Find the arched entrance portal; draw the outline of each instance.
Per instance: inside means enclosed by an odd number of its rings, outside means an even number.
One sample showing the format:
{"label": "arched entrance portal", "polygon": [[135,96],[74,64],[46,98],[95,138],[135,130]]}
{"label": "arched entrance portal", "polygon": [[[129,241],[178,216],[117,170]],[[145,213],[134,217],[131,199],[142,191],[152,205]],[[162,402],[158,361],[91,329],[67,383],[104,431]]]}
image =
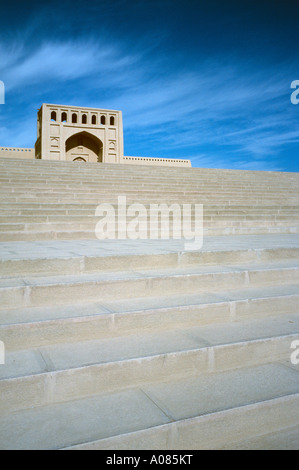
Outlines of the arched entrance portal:
{"label": "arched entrance portal", "polygon": [[97,138],[87,132],[82,132],[74,135],[67,139],[65,146],[66,160],[71,161],[101,162],[102,162],[103,158],[103,143]]}

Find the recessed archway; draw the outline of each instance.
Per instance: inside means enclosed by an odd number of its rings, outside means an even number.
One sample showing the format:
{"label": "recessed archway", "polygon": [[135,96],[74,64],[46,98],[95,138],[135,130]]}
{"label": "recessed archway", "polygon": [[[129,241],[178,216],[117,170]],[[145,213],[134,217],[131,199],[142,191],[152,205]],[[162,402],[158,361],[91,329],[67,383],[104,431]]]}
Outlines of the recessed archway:
{"label": "recessed archway", "polygon": [[94,136],[87,132],[81,132],[72,136],[68,139],[65,144],[66,160],[73,161],[81,161],[83,160],[87,162],[102,162],[103,158],[103,145],[102,141]]}

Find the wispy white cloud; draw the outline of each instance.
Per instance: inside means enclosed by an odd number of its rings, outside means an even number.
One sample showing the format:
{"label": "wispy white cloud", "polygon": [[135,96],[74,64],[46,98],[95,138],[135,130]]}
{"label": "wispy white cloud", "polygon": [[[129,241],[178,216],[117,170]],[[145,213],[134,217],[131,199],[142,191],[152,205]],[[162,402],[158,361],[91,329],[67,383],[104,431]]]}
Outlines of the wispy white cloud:
{"label": "wispy white cloud", "polygon": [[119,57],[117,50],[113,47],[108,45],[100,45],[90,41],[81,41],[73,42],[69,41],[65,43],[44,43],[37,49],[31,53],[24,56],[24,51],[20,50],[15,52],[14,57],[4,56],[4,60],[6,63],[6,69],[2,72],[7,85],[8,90],[16,87],[20,87],[37,83],[41,85],[45,82],[53,81],[53,87],[55,87],[55,81],[59,81],[69,83],[90,76],[96,73],[110,73],[130,65],[133,57]]}

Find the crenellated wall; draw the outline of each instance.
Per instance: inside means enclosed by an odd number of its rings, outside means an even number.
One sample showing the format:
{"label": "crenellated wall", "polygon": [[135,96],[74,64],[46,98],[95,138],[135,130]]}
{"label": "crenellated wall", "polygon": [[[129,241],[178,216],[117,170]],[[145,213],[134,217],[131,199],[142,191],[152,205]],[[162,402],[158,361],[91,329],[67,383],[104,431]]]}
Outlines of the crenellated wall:
{"label": "crenellated wall", "polygon": [[32,148],[18,148],[4,147],[0,147],[0,158],[12,158],[31,159],[35,159],[35,150]]}
{"label": "crenellated wall", "polygon": [[178,167],[182,167],[186,168],[191,167],[191,160],[179,159],[160,158],[156,157],[144,157],[128,156],[124,156],[123,159],[122,163],[126,164],[145,165],[165,166]]}

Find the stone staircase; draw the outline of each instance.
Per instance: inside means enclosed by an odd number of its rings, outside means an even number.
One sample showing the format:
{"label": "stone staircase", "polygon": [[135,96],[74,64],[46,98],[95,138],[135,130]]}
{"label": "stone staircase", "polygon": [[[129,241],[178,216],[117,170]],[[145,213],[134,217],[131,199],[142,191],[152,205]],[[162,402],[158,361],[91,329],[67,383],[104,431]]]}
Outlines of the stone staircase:
{"label": "stone staircase", "polygon": [[146,206],[151,203],[204,204],[204,227],[206,236],[216,235],[282,233],[299,233],[299,196],[298,192],[299,178],[298,174],[292,174],[237,171],[152,167],[140,166],[132,167],[125,165],[102,164],[99,171],[97,164],[90,164],[59,162],[10,160],[0,159],[0,195],[1,205],[0,228],[0,241],[46,240],[59,239],[66,240],[95,239],[95,211],[98,204],[103,202],[116,205],[119,195],[126,196],[128,204],[140,203]]}
{"label": "stone staircase", "polygon": [[[299,207],[298,174],[247,172],[220,170],[160,168],[151,167],[33,161],[0,160],[0,248],[1,252],[0,305],[0,338],[6,346],[6,363],[0,366],[0,449],[7,449],[284,449],[299,449],[299,366],[291,364],[292,342],[299,339]],[[99,203],[106,202],[116,205],[118,195],[126,195],[128,203],[204,203],[204,245],[201,251],[185,251],[183,240],[97,240],[95,236],[95,209]]]}

